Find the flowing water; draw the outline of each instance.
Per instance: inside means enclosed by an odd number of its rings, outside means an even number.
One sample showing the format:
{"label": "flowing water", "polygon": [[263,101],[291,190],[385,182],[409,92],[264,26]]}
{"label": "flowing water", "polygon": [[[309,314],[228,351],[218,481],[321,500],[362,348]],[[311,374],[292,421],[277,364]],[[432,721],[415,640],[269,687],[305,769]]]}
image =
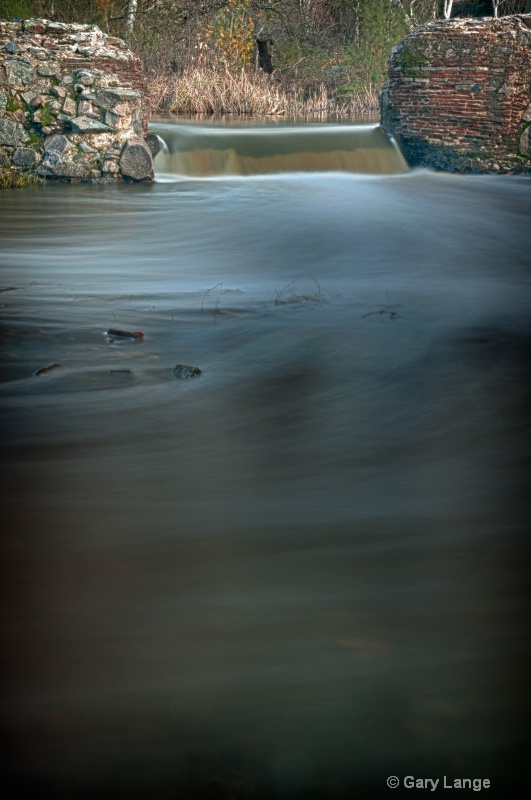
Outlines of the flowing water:
{"label": "flowing water", "polygon": [[[362,798],[410,796],[409,789],[387,790],[387,776],[441,779],[489,779],[489,797],[517,798],[527,751],[526,553],[529,528],[531,296],[530,178],[515,176],[471,177],[408,170],[375,128],[351,133],[364,152],[360,164],[352,154],[314,161],[307,131],[267,129],[226,139],[230,132],[198,127],[195,155],[191,125],[181,129],[187,157],[179,161],[177,125],[153,125],[169,147],[158,159],[155,185],[52,186],[0,193],[2,352],[2,542],[4,731],[9,744],[4,783],[40,798]],[[108,328],[144,332],[138,339],[105,336]],[[177,363],[202,370],[188,380],[175,377]],[[314,152],[326,151],[320,126]]]}

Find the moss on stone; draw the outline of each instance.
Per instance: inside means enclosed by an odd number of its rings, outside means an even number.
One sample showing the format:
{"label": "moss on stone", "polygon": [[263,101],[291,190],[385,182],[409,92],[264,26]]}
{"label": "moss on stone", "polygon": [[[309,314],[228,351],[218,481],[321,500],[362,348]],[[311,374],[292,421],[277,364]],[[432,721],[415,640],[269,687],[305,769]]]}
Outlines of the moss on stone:
{"label": "moss on stone", "polygon": [[45,127],[51,124],[53,120],[52,114],[48,104],[44,103],[39,109],[39,120],[41,126]]}
{"label": "moss on stone", "polygon": [[403,46],[402,55],[404,74],[409,77],[413,77],[417,75],[420,70],[429,65],[429,59],[420,42],[416,41],[417,42],[409,42]]}
{"label": "moss on stone", "polygon": [[27,146],[31,147],[35,149],[39,149],[42,145],[43,141],[43,136],[38,133],[32,129],[27,129],[27,133],[29,137],[28,141]]}
{"label": "moss on stone", "polygon": [[18,102],[16,97],[10,96],[7,101],[6,106],[6,111],[13,113],[19,110],[23,110],[23,106]]}

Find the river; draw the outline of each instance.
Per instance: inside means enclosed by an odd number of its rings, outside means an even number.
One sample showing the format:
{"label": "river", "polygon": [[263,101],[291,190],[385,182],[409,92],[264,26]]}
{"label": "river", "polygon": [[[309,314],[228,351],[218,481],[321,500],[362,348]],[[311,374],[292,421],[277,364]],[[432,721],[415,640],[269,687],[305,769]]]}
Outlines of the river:
{"label": "river", "polygon": [[[366,798],[418,796],[404,785],[404,778],[475,779],[490,780],[489,798],[518,797],[528,750],[527,554],[529,533],[531,306],[531,178],[451,175],[364,162],[365,167],[277,162],[262,169],[225,167],[199,178],[174,165],[175,125],[153,125],[170,148],[158,158],[154,185],[89,186],[61,185],[0,193],[0,300],[2,316],[2,541],[4,733],[8,742],[5,780],[14,797],[166,800],[196,798]],[[172,372],[178,363],[201,370],[188,380]],[[144,332],[138,339],[108,336],[108,329]],[[400,781],[394,794],[385,784],[389,775]]]}

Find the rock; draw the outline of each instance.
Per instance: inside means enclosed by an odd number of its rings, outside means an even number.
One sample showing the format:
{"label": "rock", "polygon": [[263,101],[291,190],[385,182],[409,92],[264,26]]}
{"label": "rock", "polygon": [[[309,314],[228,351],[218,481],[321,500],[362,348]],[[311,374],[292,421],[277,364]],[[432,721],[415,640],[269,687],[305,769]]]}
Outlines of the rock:
{"label": "rock", "polygon": [[96,148],[95,148],[83,140],[79,142],[78,147],[83,153],[88,154],[93,154],[97,152]]}
{"label": "rock", "polygon": [[80,163],[76,163],[60,156],[53,154],[49,156],[45,156],[42,162],[37,169],[37,173],[43,177],[68,178],[82,178],[87,177],[88,173],[87,167]]}
{"label": "rock", "polygon": [[127,177],[137,181],[148,180],[153,178],[153,161],[151,152],[147,144],[142,139],[130,139],[124,146],[120,160],[120,166],[122,174]]}
{"label": "rock", "polygon": [[47,154],[52,153],[56,153],[63,154],[71,144],[65,135],[53,134],[45,139],[44,144],[44,149]]}
{"label": "rock", "polygon": [[74,116],[77,112],[77,107],[74,101],[67,97],[64,101],[62,108],[64,113],[70,116]]}
{"label": "rock", "polygon": [[31,167],[36,165],[40,161],[40,157],[34,149],[25,147],[19,147],[14,151],[12,158],[13,163],[20,166]]}
{"label": "rock", "polygon": [[114,88],[110,88],[101,93],[102,99],[112,107],[118,103],[127,103],[136,102],[140,99],[140,95],[136,90],[125,87],[116,87]]}
{"label": "rock", "polygon": [[25,143],[29,140],[29,136],[22,125],[15,121],[3,118],[0,118],[0,145],[17,146]]}
{"label": "rock", "polygon": [[521,135],[519,145],[521,153],[526,156],[531,157],[531,125],[528,125]]}
{"label": "rock", "polygon": [[101,168],[102,172],[107,173],[118,173],[120,169],[118,163],[114,161],[109,160],[104,162]]}
{"label": "rock", "polygon": [[150,131],[145,138],[146,143],[150,149],[153,159],[155,158],[158,153],[162,150],[163,143],[160,137],[156,134]]}
{"label": "rock", "polygon": [[37,72],[39,76],[48,77],[54,77],[56,74],[56,70],[49,64],[43,64],[37,66]]}
{"label": "rock", "polygon": [[29,105],[34,109],[38,108],[44,104],[46,100],[45,96],[44,96],[40,94],[34,97],[30,100]]}
{"label": "rock", "polygon": [[120,115],[110,110],[106,110],[104,114],[104,120],[105,124],[114,129],[117,128],[120,120]]}
{"label": "rock", "polygon": [[111,128],[99,119],[84,115],[73,118],[70,122],[72,133],[90,133],[107,132],[111,130]]}
{"label": "rock", "polygon": [[84,116],[90,116],[94,114],[93,104],[89,101],[84,99],[83,100],[79,100],[78,105],[78,111],[79,115]]}
{"label": "rock", "polygon": [[34,69],[29,61],[19,60],[14,58],[6,61],[4,64],[5,71],[8,84],[15,86],[24,86],[34,81],[36,77]]}
{"label": "rock", "polygon": [[23,92],[20,92],[20,97],[22,97],[24,101],[27,105],[34,105],[35,98],[39,96],[43,98],[41,105],[44,100],[44,95],[47,95],[48,91],[47,85],[41,82],[38,83],[32,85],[31,88]]}
{"label": "rock", "polygon": [[60,86],[55,86],[50,89],[50,93],[54,96],[60,98],[65,98],[67,95],[67,88],[64,86],[58,85]]}
{"label": "rock", "polygon": [[94,82],[94,77],[90,71],[84,70],[78,70],[74,77],[84,86],[91,86]]}

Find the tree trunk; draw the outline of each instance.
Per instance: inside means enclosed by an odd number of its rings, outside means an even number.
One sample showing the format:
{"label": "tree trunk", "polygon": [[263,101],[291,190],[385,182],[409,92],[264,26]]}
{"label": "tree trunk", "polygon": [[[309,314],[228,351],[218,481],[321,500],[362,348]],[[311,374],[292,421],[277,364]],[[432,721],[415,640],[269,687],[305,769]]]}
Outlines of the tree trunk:
{"label": "tree trunk", "polygon": [[267,74],[271,74],[274,70],[272,63],[270,49],[270,42],[269,40],[256,37],[255,41],[256,43],[258,58],[258,63],[261,69]]}
{"label": "tree trunk", "polygon": [[133,34],[136,17],[137,10],[138,0],[127,0],[125,27],[124,33],[126,39],[130,39]]}
{"label": "tree trunk", "polygon": [[443,14],[445,19],[449,19],[451,16],[452,8],[453,4],[453,0],[444,0]]}

